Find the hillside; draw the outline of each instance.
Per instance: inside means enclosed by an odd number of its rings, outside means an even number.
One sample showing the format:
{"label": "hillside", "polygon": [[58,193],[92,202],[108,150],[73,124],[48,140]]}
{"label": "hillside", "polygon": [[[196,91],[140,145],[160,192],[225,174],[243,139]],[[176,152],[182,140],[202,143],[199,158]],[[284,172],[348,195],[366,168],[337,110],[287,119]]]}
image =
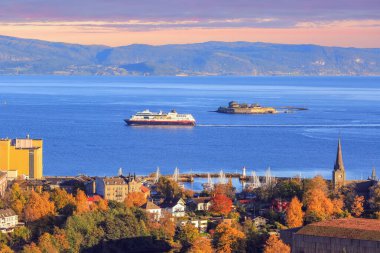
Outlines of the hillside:
{"label": "hillside", "polygon": [[59,43],[0,36],[0,75],[31,74],[54,75],[166,75],[170,76],[179,75],[244,75],[248,76],[257,75],[314,75],[330,76],[347,75],[380,75],[380,49],[370,49],[327,47],[312,45],[293,45],[262,43],[238,42],[210,42],[195,44],[153,46],[147,45],[134,45],[119,47],[93,46]]}

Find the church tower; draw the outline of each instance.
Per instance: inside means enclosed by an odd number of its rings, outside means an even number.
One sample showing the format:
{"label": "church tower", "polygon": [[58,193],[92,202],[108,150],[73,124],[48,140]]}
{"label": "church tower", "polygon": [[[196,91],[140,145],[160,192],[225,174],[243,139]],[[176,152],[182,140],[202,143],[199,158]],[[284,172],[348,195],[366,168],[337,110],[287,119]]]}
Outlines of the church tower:
{"label": "church tower", "polygon": [[346,176],[345,173],[345,168],[344,168],[342,152],[341,143],[340,138],[338,141],[337,155],[336,160],[334,167],[334,169],[332,175],[332,180],[334,189],[338,189],[344,185],[345,183]]}

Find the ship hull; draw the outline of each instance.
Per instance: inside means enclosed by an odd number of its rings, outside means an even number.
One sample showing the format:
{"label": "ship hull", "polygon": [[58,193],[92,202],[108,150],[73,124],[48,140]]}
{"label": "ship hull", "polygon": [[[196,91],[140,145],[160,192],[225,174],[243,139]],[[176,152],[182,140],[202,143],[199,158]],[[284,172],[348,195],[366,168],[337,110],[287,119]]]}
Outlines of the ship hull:
{"label": "ship hull", "polygon": [[193,121],[159,121],[141,120],[132,120],[126,119],[125,122],[130,126],[145,126],[143,125],[152,126],[195,126],[195,122]]}

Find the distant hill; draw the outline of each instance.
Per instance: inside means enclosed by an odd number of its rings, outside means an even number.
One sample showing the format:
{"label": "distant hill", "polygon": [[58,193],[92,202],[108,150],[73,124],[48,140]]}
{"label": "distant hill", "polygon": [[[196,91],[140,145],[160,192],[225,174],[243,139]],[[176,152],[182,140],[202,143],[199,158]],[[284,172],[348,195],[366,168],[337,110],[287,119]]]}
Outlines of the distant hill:
{"label": "distant hill", "polygon": [[133,45],[120,47],[92,46],[60,43],[0,36],[0,75],[32,74],[55,75],[165,75],[169,76],[180,75],[232,75],[255,76],[271,75],[318,76],[361,75],[380,75],[380,49],[370,49],[327,47],[312,45],[294,45],[244,42],[210,42],[194,44],[153,46],[147,45]]}

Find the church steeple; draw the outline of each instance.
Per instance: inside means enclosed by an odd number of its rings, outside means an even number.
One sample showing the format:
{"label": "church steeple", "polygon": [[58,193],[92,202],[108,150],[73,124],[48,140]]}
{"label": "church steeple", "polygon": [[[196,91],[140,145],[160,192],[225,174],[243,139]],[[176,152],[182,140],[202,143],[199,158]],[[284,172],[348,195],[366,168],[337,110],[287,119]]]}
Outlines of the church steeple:
{"label": "church steeple", "polygon": [[338,143],[337,154],[333,172],[332,175],[332,180],[334,188],[334,189],[338,189],[344,185],[345,183],[346,176],[345,175],[345,170],[343,161],[342,148],[341,144],[341,140],[339,138]]}
{"label": "church steeple", "polygon": [[345,170],[343,160],[342,149],[341,145],[341,141],[339,138],[338,143],[338,144],[336,160],[334,167],[334,171],[340,170],[344,171]]}

